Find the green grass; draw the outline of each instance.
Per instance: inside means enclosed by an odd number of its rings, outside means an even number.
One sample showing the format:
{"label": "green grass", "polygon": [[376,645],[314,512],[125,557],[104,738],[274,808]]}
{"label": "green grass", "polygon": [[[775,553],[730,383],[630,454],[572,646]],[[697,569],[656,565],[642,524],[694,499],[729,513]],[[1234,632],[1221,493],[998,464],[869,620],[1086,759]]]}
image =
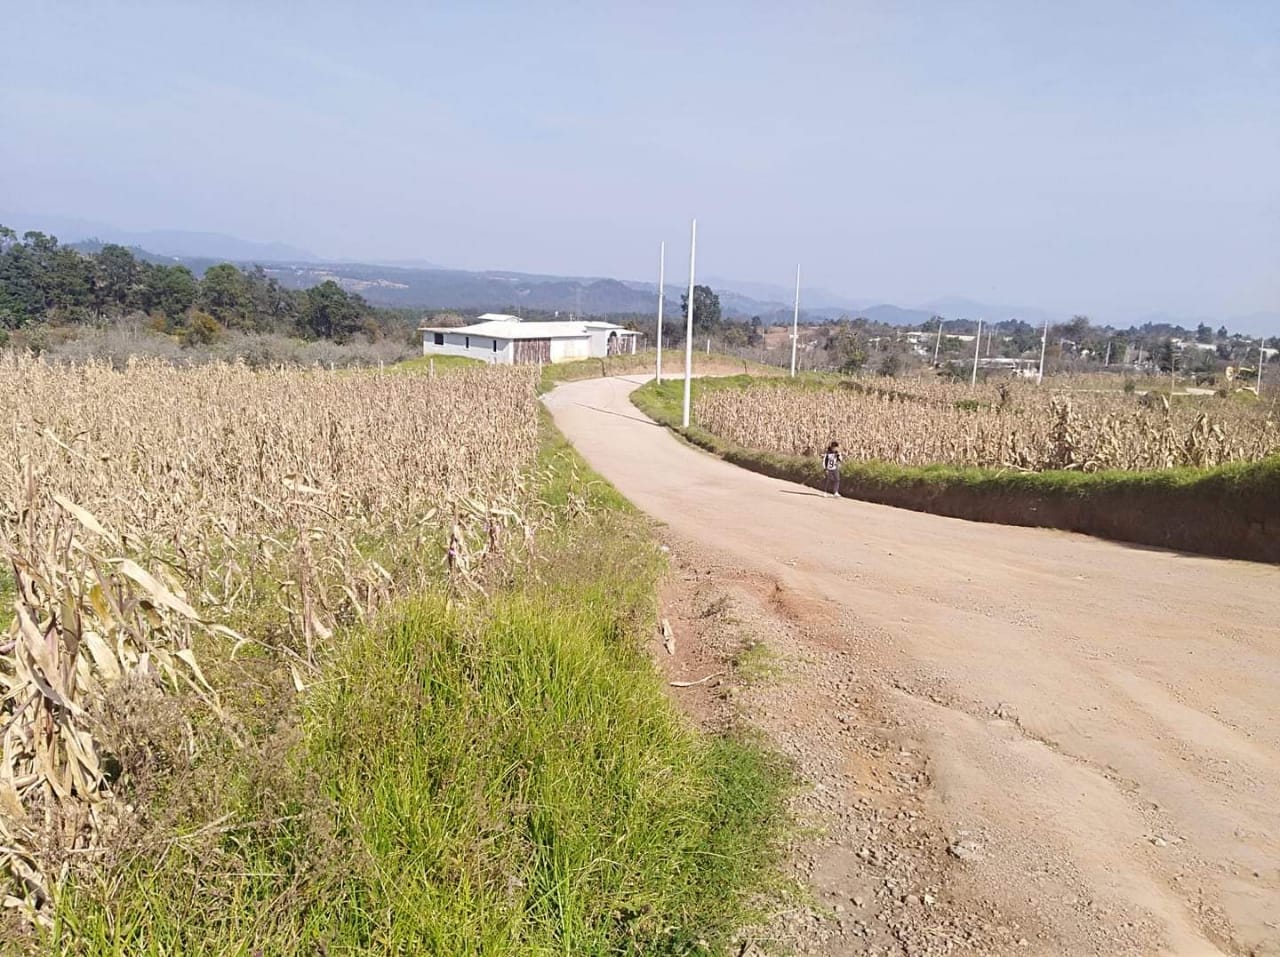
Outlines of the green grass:
{"label": "green grass", "polygon": [[[643,519],[549,428],[540,466],[545,496],[562,518],[540,538],[538,561],[490,599],[458,604],[432,594],[404,603],[369,629],[352,634],[293,720],[199,785],[201,818],[178,823],[188,838],[103,868],[100,881],[69,886],[47,948],[68,954],[677,954],[728,952],[734,931],[752,917],[750,899],[772,886],[787,776],[769,753],[742,737],[699,735],[668,701],[639,641],[656,623],[655,585],[664,563]],[[217,830],[200,832],[202,822],[224,817]]]}
{"label": "green grass", "polygon": [[[1280,562],[1280,522],[1273,503],[1280,501],[1280,455],[1261,462],[1232,464],[1210,469],[1178,468],[1139,472],[1111,470],[1086,473],[1078,471],[1025,472],[946,465],[904,466],[893,463],[845,461],[841,469],[841,493],[846,497],[980,521],[1067,529],[1142,544],[1266,562]],[[824,480],[819,460],[741,447],[696,425],[681,429],[682,382],[648,383],[632,393],[634,405],[693,444],[732,463],[771,476],[819,488]],[[705,391],[742,388],[759,381],[741,376],[693,381],[694,397]],[[801,388],[830,388],[821,378],[800,382]]]}
{"label": "green grass", "polygon": [[754,642],[749,644],[736,654],[733,661],[736,677],[746,685],[760,685],[772,682],[782,674],[782,663],[777,653],[761,642]]}
{"label": "green grass", "polygon": [[[544,364],[538,390],[541,394],[561,383],[601,377],[653,373],[657,353],[653,350],[643,350],[633,355],[592,358]],[[389,372],[421,374],[433,367],[438,371],[487,365],[483,360],[460,356],[438,355],[419,357],[401,362],[388,368]],[[714,353],[709,356],[702,354],[695,355],[695,369],[699,361],[720,368],[740,368],[745,373],[754,372],[761,375],[768,375],[778,370],[751,361]],[[673,354],[671,359],[683,369],[683,351]]]}
{"label": "green grass", "polygon": [[423,356],[397,363],[389,368],[390,372],[405,373],[426,373],[433,367],[437,371],[446,371],[462,368],[475,368],[487,365],[483,360],[467,357],[448,355],[435,355],[431,356]]}
{"label": "green grass", "polygon": [[[544,366],[539,392],[544,392],[563,382],[618,375],[653,374],[656,364],[656,350],[644,350],[633,355],[578,360]],[[694,371],[701,364],[720,370],[741,369],[744,375],[753,372],[761,376],[777,375],[778,369],[752,361],[717,353],[694,353]],[[676,369],[683,370],[684,354],[682,349],[664,352],[664,357],[668,357],[664,372],[674,374]]]}

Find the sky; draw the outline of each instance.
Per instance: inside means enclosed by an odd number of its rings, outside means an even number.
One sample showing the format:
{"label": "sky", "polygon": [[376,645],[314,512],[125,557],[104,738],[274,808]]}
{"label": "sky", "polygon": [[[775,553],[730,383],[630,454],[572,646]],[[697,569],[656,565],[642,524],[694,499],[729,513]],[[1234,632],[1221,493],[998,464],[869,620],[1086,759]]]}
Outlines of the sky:
{"label": "sky", "polygon": [[1152,313],[1217,317],[1280,311],[1280,4],[1270,0],[804,2],[385,3],[0,1],[0,209],[105,222],[125,230],[190,229],[293,244],[329,258],[427,261],[454,267],[656,279],[658,241],[667,242],[669,282],[687,277],[689,220],[698,218],[698,273],[787,285],[800,262],[805,281],[852,297],[915,306],[945,295],[1027,305],[1117,322]]}

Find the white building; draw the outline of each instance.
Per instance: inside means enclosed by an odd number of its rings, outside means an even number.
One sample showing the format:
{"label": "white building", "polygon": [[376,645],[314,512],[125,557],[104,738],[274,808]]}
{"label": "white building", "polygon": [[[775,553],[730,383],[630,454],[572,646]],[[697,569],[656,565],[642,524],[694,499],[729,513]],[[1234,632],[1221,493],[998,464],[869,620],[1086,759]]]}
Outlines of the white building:
{"label": "white building", "polygon": [[612,323],[593,321],[558,321],[546,322],[524,321],[515,316],[488,313],[480,316],[476,324],[460,327],[421,327],[424,355],[451,355],[468,357],[499,364],[552,363],[577,359],[636,353],[639,334]]}
{"label": "white building", "polygon": [[1183,351],[1190,349],[1205,352],[1216,352],[1217,348],[1216,344],[1212,343],[1203,343],[1193,340],[1185,340],[1174,337],[1171,341],[1173,346]]}

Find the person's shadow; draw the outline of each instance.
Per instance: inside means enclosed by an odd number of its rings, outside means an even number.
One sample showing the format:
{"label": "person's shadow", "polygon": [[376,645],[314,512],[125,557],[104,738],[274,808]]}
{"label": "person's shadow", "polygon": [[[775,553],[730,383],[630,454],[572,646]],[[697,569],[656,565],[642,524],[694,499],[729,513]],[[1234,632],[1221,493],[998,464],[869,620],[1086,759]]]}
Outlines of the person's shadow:
{"label": "person's shadow", "polygon": [[783,488],[778,490],[784,494],[789,494],[798,496],[815,497],[828,497],[823,493],[815,491],[803,491]]}

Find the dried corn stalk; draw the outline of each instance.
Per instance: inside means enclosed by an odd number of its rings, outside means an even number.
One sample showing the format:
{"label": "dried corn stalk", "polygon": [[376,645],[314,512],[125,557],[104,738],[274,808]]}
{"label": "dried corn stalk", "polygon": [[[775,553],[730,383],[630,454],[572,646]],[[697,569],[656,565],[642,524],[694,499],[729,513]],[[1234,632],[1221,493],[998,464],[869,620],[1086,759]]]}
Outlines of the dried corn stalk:
{"label": "dried corn stalk", "polygon": [[698,423],[710,431],[744,446],[793,455],[812,456],[836,438],[851,459],[913,465],[945,464],[1029,470],[1070,469],[1089,471],[1101,469],[1146,470],[1255,461],[1280,451],[1280,427],[1272,405],[1245,405],[1216,399],[1172,404],[1158,395],[1146,402],[1120,393],[1059,392],[1019,383],[1001,383],[976,389],[923,379],[887,390],[871,382],[834,390],[799,388],[781,383],[757,383],[745,389],[711,390],[699,395],[694,411]]}
{"label": "dried corn stalk", "polygon": [[187,369],[139,360],[120,371],[105,365],[59,366],[28,357],[0,356],[0,545],[13,593],[11,623],[0,638],[0,896],[36,917],[46,913],[51,889],[70,855],[104,843],[124,811],[114,794],[119,788],[91,715],[114,683],[145,680],[217,711],[220,702],[194,655],[193,640],[212,653],[233,655],[245,642],[261,642],[291,670],[300,689],[339,625],[360,620],[398,596],[440,581],[444,562],[457,588],[482,589],[482,569],[509,556],[509,538],[529,539],[538,519],[525,478],[537,451],[536,401],[529,369],[486,369],[435,378],[213,365]]}

